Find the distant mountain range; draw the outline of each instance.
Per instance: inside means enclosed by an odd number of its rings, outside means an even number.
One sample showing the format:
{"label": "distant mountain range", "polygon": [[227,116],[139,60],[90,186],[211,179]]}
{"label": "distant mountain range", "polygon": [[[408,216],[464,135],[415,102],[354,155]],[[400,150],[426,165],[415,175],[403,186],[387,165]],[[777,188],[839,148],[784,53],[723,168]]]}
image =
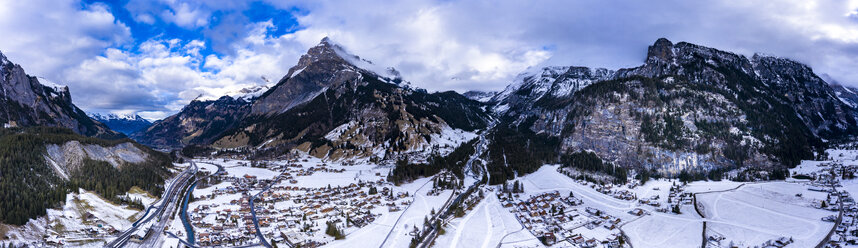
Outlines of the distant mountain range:
{"label": "distant mountain range", "polygon": [[94,113],[96,114],[89,114],[90,118],[95,120],[104,124],[113,130],[124,134],[129,135],[140,130],[145,129],[152,125],[151,122],[143,118],[138,115],[123,115],[109,114],[105,115]]}

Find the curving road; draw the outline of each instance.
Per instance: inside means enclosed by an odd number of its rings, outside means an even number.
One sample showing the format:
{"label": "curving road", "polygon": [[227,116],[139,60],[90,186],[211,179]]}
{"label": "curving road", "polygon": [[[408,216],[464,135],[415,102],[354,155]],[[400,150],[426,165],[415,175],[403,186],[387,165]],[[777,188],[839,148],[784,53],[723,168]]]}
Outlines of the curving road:
{"label": "curving road", "polygon": [[[259,240],[261,245],[268,248],[272,247],[265,238],[259,226],[255,205],[255,201],[258,197],[260,195],[264,192],[269,190],[276,183],[278,178],[283,175],[282,171],[278,176],[273,179],[270,184],[269,184],[259,192],[251,197],[249,200],[249,205],[251,210],[252,218],[256,232],[257,237]],[[285,243],[287,246],[292,247],[290,243]]]}

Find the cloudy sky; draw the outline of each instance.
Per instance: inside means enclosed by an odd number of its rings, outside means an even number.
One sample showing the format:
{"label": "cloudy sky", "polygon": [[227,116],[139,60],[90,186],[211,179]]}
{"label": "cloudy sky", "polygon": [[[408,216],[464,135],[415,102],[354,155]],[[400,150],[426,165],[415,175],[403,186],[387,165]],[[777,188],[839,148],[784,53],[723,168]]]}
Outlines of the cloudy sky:
{"label": "cloudy sky", "polygon": [[99,113],[138,114],[149,119],[158,119],[174,113],[197,96],[213,97],[254,85],[270,84],[280,79],[306,50],[327,35],[352,52],[377,64],[396,67],[414,85],[431,90],[500,90],[516,75],[531,65],[577,65],[615,69],[642,64],[648,46],[660,37],[690,42],[748,55],[757,52],[791,58],[811,65],[818,74],[825,74],[842,84],[858,86],[858,0],[813,1],[809,0],[624,1],[584,0],[579,1],[557,0],[484,1],[430,0],[398,1],[357,0],[339,1],[315,0],[298,1],[168,0],[121,0],[117,1],[73,0],[0,0],[0,50],[11,60],[23,66],[27,72],[70,87],[75,103],[86,111]]}

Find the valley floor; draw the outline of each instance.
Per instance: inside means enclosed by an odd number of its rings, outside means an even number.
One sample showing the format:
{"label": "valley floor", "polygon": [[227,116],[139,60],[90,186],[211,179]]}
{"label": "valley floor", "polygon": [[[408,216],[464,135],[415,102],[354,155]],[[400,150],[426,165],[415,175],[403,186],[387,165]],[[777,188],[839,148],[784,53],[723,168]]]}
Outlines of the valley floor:
{"label": "valley floor", "polygon": [[[830,238],[834,243],[846,245],[858,223],[848,208],[843,211],[843,221],[832,219],[840,214],[839,203],[853,201],[849,195],[858,193],[858,179],[833,180],[836,191],[830,190],[823,184],[833,169],[838,179],[843,175],[837,173],[858,171],[858,151],[830,151],[830,159],[826,161],[806,161],[790,172],[794,175],[807,175],[815,179],[760,182],[702,181],[683,184],[675,180],[651,180],[645,184],[598,185],[567,176],[559,165],[545,165],[536,172],[510,181],[520,183],[522,192],[503,192],[500,186],[480,186],[464,200],[461,216],[443,219],[443,231],[423,245],[434,247],[584,247],[590,245],[597,247],[763,247],[768,245],[794,247],[815,247],[836,230]],[[223,173],[199,184],[193,193],[194,199],[188,206],[189,221],[194,227],[193,243],[200,245],[263,246],[256,232],[260,231],[267,242],[283,247],[299,243],[341,248],[362,247],[410,247],[415,236],[426,230],[423,225],[464,191],[436,187],[435,182],[444,175],[421,179],[397,186],[385,181],[390,168],[369,163],[336,163],[304,155],[290,160],[256,162],[228,159],[195,159],[202,175],[211,175],[223,168]],[[64,209],[49,210],[48,216],[21,227],[6,227],[5,233],[21,240],[37,240],[41,234],[55,240],[62,238],[65,247],[101,247],[113,235],[102,230],[126,230],[141,212],[109,204],[91,192],[70,193]],[[177,247],[182,242],[189,242],[186,230],[177,210],[160,243],[163,247]],[[329,222],[345,236],[340,241],[325,233]],[[149,205],[157,200],[136,190],[128,193]],[[248,202],[255,197],[256,215],[252,214]],[[464,185],[475,182],[469,178]]]}

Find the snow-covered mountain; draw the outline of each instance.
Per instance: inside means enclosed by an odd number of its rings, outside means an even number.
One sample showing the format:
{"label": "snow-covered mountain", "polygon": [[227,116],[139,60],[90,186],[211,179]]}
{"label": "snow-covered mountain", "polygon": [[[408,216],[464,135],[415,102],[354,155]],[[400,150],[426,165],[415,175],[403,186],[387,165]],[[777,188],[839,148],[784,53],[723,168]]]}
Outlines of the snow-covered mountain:
{"label": "snow-covered mountain", "polygon": [[133,133],[142,129],[148,128],[152,123],[138,115],[123,115],[109,114],[105,115],[97,113],[92,113],[94,114],[89,114],[90,118],[91,118],[106,125],[113,130],[124,134],[129,135]]}
{"label": "snow-covered mountain", "polygon": [[252,111],[237,128],[224,133],[224,136],[212,143],[215,148],[236,148],[272,151],[295,149],[306,151],[316,156],[334,159],[360,157],[392,158],[410,153],[425,157],[433,151],[447,151],[475,136],[472,132],[485,128],[489,116],[482,110],[482,104],[454,92],[429,93],[424,90],[411,88],[408,83],[403,81],[396,70],[375,65],[368,61],[347,52],[339,45],[326,38],[316,46],[310,48],[279,82],[252,104]]}
{"label": "snow-covered mountain", "polygon": [[[504,174],[510,173],[508,167],[519,173],[528,173],[543,162],[552,163],[568,154],[584,150],[594,151],[601,158],[625,167],[650,169],[665,174],[674,174],[684,171],[700,172],[749,166],[767,168],[781,168],[795,165],[802,159],[809,159],[824,147],[823,141],[858,133],[855,112],[837,97],[834,90],[808,67],[788,59],[758,55],[749,59],[741,55],[683,42],[675,44],[665,39],[660,39],[650,46],[645,65],[615,71],[563,66],[536,68],[522,74],[508,87],[491,101],[495,112],[502,121],[495,132],[493,145],[490,149],[490,166]],[[504,158],[513,155],[513,150],[516,156],[524,157],[518,165]],[[538,144],[547,144],[535,150],[531,144]]]}
{"label": "snow-covered mountain", "polygon": [[424,90],[411,88],[394,69],[380,67],[347,52],[339,45],[326,38],[316,46],[309,49],[278,83],[266,91],[251,98],[225,96],[213,101],[193,101],[177,114],[157,122],[149,129],[135,133],[132,137],[143,143],[157,146],[180,147],[191,144],[204,145],[227,149],[246,149],[275,155],[292,149],[300,149],[317,156],[335,159],[361,157],[391,158],[412,153],[425,157],[433,151],[443,152],[451,150],[460,143],[475,137],[474,131],[485,128],[488,116],[482,109],[483,105],[454,92],[429,93]]}
{"label": "snow-covered mountain", "polygon": [[309,49],[307,53],[301,56],[297,64],[288,70],[287,74],[268,92],[253,103],[252,111],[253,115],[273,115],[285,112],[291,108],[310,100],[329,88],[340,85],[349,80],[353,79],[362,72],[370,72],[386,82],[401,82],[398,72],[394,69],[382,68],[347,52],[343,48],[326,37],[317,45]]}
{"label": "snow-covered mountain", "polygon": [[748,57],[684,42],[675,44],[662,38],[649,47],[644,65],[616,70],[570,66],[552,66],[527,69],[501,92],[468,92],[464,96],[454,92],[432,93],[410,87],[395,70],[378,66],[349,53],[327,38],[308,50],[277,84],[264,91],[257,89],[244,92],[252,97],[226,96],[217,100],[194,101],[178,113],[132,136],[144,143],[172,147],[194,144],[223,149],[244,149],[273,156],[296,148],[319,157],[333,158],[371,157],[393,159],[405,154],[420,154],[424,157],[440,146],[450,147],[475,136],[475,132],[487,127],[488,120],[496,118],[499,123],[490,131],[488,151],[483,154],[495,179],[531,172],[544,163],[557,163],[569,154],[584,150],[592,151],[603,159],[625,167],[646,169],[663,174],[674,174],[684,171],[702,172],[747,167],[775,169],[793,165],[821,150],[827,141],[858,132],[855,109],[849,105],[847,90],[833,89],[807,66],[788,59],[759,55]]}
{"label": "snow-covered mountain", "polygon": [[27,75],[22,66],[12,63],[0,52],[0,89],[3,95],[0,104],[3,108],[0,112],[0,121],[6,127],[50,126],[68,128],[79,134],[107,138],[116,138],[123,137],[123,135],[113,131],[106,126],[89,118],[86,113],[73,104],[70,92],[67,86],[62,86],[45,79]]}

